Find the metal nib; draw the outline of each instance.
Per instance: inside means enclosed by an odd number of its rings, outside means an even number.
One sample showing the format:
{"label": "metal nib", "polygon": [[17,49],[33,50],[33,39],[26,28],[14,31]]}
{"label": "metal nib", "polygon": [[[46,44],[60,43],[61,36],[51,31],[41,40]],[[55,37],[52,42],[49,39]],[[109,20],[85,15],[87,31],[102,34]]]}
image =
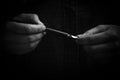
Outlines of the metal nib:
{"label": "metal nib", "polygon": [[72,35],[67,36],[75,39],[78,39],[78,37],[73,35]]}

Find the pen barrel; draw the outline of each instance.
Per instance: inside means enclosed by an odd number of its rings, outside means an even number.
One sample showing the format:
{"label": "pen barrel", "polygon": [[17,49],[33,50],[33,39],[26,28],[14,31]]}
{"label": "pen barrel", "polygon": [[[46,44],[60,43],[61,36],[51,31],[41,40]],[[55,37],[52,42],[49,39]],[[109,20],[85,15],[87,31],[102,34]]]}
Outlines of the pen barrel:
{"label": "pen barrel", "polygon": [[46,30],[58,33],[63,35],[70,36],[70,34],[62,31],[50,28],[46,28]]}

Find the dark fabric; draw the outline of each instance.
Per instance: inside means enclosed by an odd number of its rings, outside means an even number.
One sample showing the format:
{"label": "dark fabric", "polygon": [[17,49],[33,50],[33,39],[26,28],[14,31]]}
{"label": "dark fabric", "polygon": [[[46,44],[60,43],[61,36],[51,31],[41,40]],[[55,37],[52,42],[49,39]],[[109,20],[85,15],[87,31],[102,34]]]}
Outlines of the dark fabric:
{"label": "dark fabric", "polygon": [[[83,72],[112,72],[112,70],[117,73],[118,69],[113,69],[109,70],[112,66],[107,64],[113,61],[109,61],[116,58],[113,63],[114,63],[117,67],[119,63],[116,62],[120,61],[116,57],[111,59],[107,62],[107,60],[105,64],[101,63],[104,56],[103,55],[100,59],[95,59],[99,56],[93,56],[93,54],[88,54],[84,51],[82,46],[75,43],[75,40],[67,38],[64,36],[50,32],[47,32],[42,41],[35,50],[30,53],[20,56],[14,55],[10,55],[8,51],[8,55],[2,56],[3,66],[4,67],[3,71],[9,74],[5,74],[5,75],[9,75],[10,74],[15,76],[10,76],[19,79],[26,77],[26,79],[32,79],[45,77],[46,78],[53,78],[58,77],[56,78],[62,79],[68,75],[70,75],[67,77],[83,77],[79,75]],[[5,19],[9,20],[14,16],[24,12],[27,13],[34,13],[38,14],[40,19],[47,27],[51,27],[60,30],[76,35],[84,32],[87,30],[100,24],[114,24],[119,25],[117,22],[117,18],[119,18],[119,14],[116,18],[116,16],[117,15],[113,14],[116,10],[113,13],[112,10],[114,10],[110,4],[106,5],[105,2],[102,6],[100,3],[98,4],[94,2],[94,3],[77,2],[76,0],[72,2],[68,0],[64,1],[65,0],[56,0],[45,2],[40,2],[39,0],[36,2],[32,2],[30,0],[27,4],[26,1],[22,7],[15,8],[12,4],[13,7],[11,7],[10,13],[4,14]],[[7,11],[9,12],[9,5]],[[106,58],[108,56],[106,55],[105,55]],[[105,62],[105,58],[103,62]],[[113,6],[116,7],[118,6]]]}

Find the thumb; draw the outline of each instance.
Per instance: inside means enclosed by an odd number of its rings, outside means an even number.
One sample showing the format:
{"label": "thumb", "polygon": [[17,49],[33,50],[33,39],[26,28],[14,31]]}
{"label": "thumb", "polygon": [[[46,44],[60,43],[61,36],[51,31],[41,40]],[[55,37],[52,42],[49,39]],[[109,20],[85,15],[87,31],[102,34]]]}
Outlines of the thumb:
{"label": "thumb", "polygon": [[23,14],[17,16],[12,19],[19,22],[27,23],[36,24],[42,24],[39,19],[38,15],[36,14],[27,14],[23,13]]}

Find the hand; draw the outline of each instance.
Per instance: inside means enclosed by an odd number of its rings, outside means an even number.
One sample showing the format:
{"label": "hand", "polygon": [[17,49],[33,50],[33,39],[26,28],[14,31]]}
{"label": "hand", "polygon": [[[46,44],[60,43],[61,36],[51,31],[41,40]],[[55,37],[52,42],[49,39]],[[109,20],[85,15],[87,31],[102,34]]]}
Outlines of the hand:
{"label": "hand", "polygon": [[44,34],[45,27],[43,23],[41,22],[36,14],[22,14],[18,16],[17,15],[14,19],[13,17],[13,21],[10,21],[6,23],[6,32],[5,36],[4,40],[5,38],[5,44],[7,45],[5,45],[7,49],[8,50],[15,54],[21,55],[26,53],[30,52],[35,49],[38,44],[41,40]]}
{"label": "hand", "polygon": [[78,35],[79,39],[78,38],[77,43],[83,45],[85,50],[89,53],[102,53],[112,50],[112,49],[117,47],[119,46],[120,36],[119,36],[120,34],[119,29],[120,31],[120,26],[112,25],[100,25],[96,27],[89,30],[83,34],[82,35]]}

